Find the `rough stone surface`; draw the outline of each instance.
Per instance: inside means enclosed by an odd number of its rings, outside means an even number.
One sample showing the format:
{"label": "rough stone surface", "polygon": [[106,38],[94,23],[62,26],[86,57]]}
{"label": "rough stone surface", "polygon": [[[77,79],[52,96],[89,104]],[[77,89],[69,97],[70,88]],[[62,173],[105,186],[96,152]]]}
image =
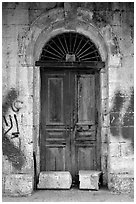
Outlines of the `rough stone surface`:
{"label": "rough stone surface", "polygon": [[90,171],[80,170],[79,173],[80,189],[93,189],[98,190],[99,188],[99,177],[101,173],[100,171]]}
{"label": "rough stone surface", "polygon": [[110,173],[126,173],[128,172],[128,168],[130,173],[134,172],[134,161],[133,154],[132,156],[116,157],[109,157],[110,163]]}
{"label": "rough stone surface", "polygon": [[4,192],[6,195],[15,196],[25,196],[31,194],[33,190],[33,176],[29,174],[8,174],[10,175],[5,175],[3,181],[4,179],[4,184],[5,188]]}
{"label": "rough stone surface", "polygon": [[50,171],[48,172],[40,172],[38,187],[38,189],[70,189],[72,182],[72,178],[70,173],[66,171],[65,172],[61,171],[60,172],[58,171]]}
{"label": "rough stone surface", "polygon": [[130,174],[114,174],[113,176],[112,174],[109,184],[109,189],[116,192],[121,193],[130,193],[131,191],[131,194],[134,190],[134,176],[133,174],[129,175]]}

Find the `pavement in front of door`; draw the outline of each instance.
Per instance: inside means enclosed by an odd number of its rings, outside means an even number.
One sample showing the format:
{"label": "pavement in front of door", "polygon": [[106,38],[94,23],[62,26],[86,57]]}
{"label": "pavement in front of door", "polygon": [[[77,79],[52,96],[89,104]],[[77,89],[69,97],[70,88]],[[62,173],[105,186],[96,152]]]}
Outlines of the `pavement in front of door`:
{"label": "pavement in front of door", "polygon": [[134,202],[134,197],[133,193],[125,194],[120,194],[114,193],[110,191],[105,188],[102,188],[97,191],[84,190],[80,190],[75,188],[73,188],[69,190],[38,190],[34,192],[33,193],[32,195],[25,197],[12,197],[6,196],[8,197],[3,197],[2,201],[5,202]]}

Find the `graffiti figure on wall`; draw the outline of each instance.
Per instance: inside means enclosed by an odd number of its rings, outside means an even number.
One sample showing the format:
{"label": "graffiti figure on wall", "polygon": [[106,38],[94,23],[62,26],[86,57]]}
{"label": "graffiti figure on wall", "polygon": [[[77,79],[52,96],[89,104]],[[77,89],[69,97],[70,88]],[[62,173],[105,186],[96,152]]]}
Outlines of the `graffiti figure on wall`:
{"label": "graffiti figure on wall", "polygon": [[[12,132],[12,136],[13,135],[11,138],[12,139],[19,136],[20,133],[19,132],[18,122],[16,114],[14,114],[14,118],[17,130],[16,132]],[[4,136],[5,135],[13,128],[13,120],[11,115],[9,115],[10,125],[10,126],[8,130],[5,131],[7,132],[4,132]],[[7,121],[5,116],[3,116],[4,121],[7,127],[8,126],[9,126],[8,122]]]}
{"label": "graffiti figure on wall", "polygon": [[[15,146],[14,141],[13,143],[12,139],[17,138],[19,138],[20,133],[19,130],[17,115],[16,114],[10,115],[8,115],[8,111],[12,108],[12,111],[17,112],[19,111],[22,105],[22,102],[17,101],[17,91],[13,88],[8,92],[2,105],[2,115],[3,119],[2,138],[2,147],[3,155],[6,156],[7,156],[7,158],[17,170],[21,170],[22,166],[24,165],[25,159],[24,153],[22,152],[20,147]],[[13,126],[16,126],[16,131],[9,134],[10,131],[12,130]],[[9,128],[5,130],[4,126],[5,124],[5,127],[9,127]],[[19,104],[18,106],[17,108],[17,104]],[[8,121],[7,119],[9,119],[9,123]],[[10,136],[11,135],[13,136]]]}
{"label": "graffiti figure on wall", "polygon": [[[12,139],[19,136],[20,132],[19,134],[19,128],[18,123],[17,116],[15,113],[14,116],[9,115],[10,126],[8,123],[5,115],[3,115],[3,121],[4,121],[6,126],[9,127],[4,133],[6,135],[11,129],[12,131],[12,129],[15,124],[16,128],[16,132],[12,132],[13,137],[12,135],[11,139]],[[17,100],[11,104],[11,107],[13,111],[17,113],[22,107],[23,102],[18,100]]]}
{"label": "graffiti figure on wall", "polygon": [[134,89],[132,86],[131,90],[131,94],[130,97],[125,96],[120,90],[117,91],[115,95],[115,97],[113,103],[114,104],[110,114],[110,129],[113,136],[117,136],[122,135],[122,137],[125,139],[129,139],[132,143],[133,148],[134,146]]}

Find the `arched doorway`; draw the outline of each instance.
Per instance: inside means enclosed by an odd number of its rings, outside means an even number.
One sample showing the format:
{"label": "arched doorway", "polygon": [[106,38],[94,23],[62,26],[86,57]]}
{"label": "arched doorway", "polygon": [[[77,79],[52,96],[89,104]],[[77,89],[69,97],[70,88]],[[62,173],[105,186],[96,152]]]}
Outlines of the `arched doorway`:
{"label": "arched doorway", "polygon": [[40,171],[68,171],[71,173],[74,183],[78,181],[78,174],[79,170],[101,170],[100,153],[100,142],[101,138],[99,129],[100,127],[100,86],[99,71],[103,64],[98,50],[93,42],[87,37],[81,34],[74,32],[64,32],[54,37],[44,45],[39,61],[36,64],[40,66],[41,84],[41,117],[40,121],[41,125],[40,150]]}

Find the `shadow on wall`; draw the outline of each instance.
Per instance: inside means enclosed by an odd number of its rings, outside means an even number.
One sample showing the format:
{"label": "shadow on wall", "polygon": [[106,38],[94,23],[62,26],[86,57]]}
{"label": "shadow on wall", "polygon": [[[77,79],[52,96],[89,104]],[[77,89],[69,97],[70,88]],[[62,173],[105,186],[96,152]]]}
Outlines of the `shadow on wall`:
{"label": "shadow on wall", "polygon": [[[14,167],[18,170],[22,170],[21,169],[24,163],[25,159],[25,157],[22,151],[17,147],[14,144],[11,140],[10,136],[7,134],[7,130],[5,133],[4,128],[2,128],[2,147],[3,155],[7,156],[8,160],[12,163],[13,167]],[[13,103],[17,98],[17,91],[15,89],[11,89],[6,96],[2,105],[2,115],[4,120],[7,116],[8,111],[11,107]],[[8,127],[8,124],[7,125]]]}
{"label": "shadow on wall", "polygon": [[[113,136],[117,136],[122,135],[123,138],[131,141],[134,148],[134,87],[131,92],[131,96],[130,99],[123,94],[118,90],[115,96],[113,103],[114,105],[111,111],[110,116],[110,129]],[[129,100],[129,105],[128,103]]]}

